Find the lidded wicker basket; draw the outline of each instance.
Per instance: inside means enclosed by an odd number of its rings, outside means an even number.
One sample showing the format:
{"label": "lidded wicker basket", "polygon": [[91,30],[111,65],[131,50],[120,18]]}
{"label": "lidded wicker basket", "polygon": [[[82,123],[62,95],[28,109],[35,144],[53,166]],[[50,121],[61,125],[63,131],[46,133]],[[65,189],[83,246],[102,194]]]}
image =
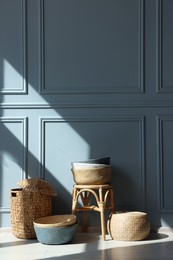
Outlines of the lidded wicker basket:
{"label": "lidded wicker basket", "polygon": [[142,212],[137,212],[135,211],[133,212],[115,213],[111,215],[107,223],[108,233],[110,234],[111,238],[115,240],[130,241],[135,241],[142,240],[146,239],[149,234],[150,230],[150,223],[146,213]]}
{"label": "lidded wicker basket", "polygon": [[36,233],[35,233],[33,221],[38,218],[51,215],[52,213],[52,197],[57,195],[57,194],[53,187],[46,181],[39,178],[33,178],[21,181],[17,183],[21,188],[11,189],[10,200],[11,215],[11,219],[12,231],[15,236],[19,238],[36,238]]}

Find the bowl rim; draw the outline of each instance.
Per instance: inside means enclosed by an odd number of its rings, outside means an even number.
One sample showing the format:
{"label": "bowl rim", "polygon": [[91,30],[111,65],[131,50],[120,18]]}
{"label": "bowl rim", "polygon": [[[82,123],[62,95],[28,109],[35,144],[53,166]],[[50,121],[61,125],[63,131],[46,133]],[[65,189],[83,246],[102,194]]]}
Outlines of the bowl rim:
{"label": "bowl rim", "polygon": [[105,162],[110,162],[110,156],[105,156],[107,157],[99,157],[87,159],[85,160],[77,161],[75,162],[88,163],[92,163],[96,161],[98,162],[107,161]]}
{"label": "bowl rim", "polygon": [[[76,215],[72,214],[68,214],[64,215],[54,215],[42,217],[37,219],[33,221],[34,226],[37,227],[47,228],[50,227],[63,227],[72,225],[76,224]],[[46,223],[44,221],[51,221]]]}
{"label": "bowl rim", "polygon": [[73,165],[72,163],[72,168],[75,169],[87,169],[85,168],[91,169],[95,169],[106,168],[110,168],[113,166],[109,164],[110,165],[106,164],[92,164],[78,163],[74,163]]}

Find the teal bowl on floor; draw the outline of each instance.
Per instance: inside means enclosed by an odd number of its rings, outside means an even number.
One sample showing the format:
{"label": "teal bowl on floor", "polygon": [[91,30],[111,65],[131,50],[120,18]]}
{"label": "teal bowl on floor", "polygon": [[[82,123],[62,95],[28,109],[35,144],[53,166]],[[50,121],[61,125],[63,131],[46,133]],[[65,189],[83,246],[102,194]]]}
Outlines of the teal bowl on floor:
{"label": "teal bowl on floor", "polygon": [[57,245],[70,243],[74,237],[77,229],[78,224],[75,224],[71,225],[63,227],[38,227],[34,225],[35,233],[36,231],[36,236],[37,238],[40,243],[45,244],[51,245],[55,244]]}

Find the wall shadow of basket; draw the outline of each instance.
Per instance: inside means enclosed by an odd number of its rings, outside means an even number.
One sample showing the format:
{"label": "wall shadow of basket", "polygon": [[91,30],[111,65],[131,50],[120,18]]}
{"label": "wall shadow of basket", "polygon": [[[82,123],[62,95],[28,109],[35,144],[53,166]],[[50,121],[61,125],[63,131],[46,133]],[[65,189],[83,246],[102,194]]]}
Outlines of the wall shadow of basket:
{"label": "wall shadow of basket", "polygon": [[52,197],[57,195],[57,194],[53,187],[47,182],[41,179],[38,178],[34,179],[27,179],[20,182],[18,184],[21,188],[11,189],[10,199],[11,217],[12,233],[18,238],[36,238],[36,233],[35,233],[33,221],[38,218],[48,216],[52,214]]}

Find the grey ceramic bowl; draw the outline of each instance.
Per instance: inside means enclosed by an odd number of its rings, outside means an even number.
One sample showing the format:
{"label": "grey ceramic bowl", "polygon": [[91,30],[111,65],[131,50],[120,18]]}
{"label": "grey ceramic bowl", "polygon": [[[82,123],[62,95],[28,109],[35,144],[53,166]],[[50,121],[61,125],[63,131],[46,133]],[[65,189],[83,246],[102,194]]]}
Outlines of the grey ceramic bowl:
{"label": "grey ceramic bowl", "polygon": [[[99,157],[101,158],[90,159],[83,161],[74,162],[75,163],[82,163],[97,164],[108,164],[109,166],[110,162],[110,157]],[[72,167],[73,165],[73,164],[72,162]]]}
{"label": "grey ceramic bowl", "polygon": [[34,227],[36,234],[36,236],[39,242],[43,244],[54,245],[66,244],[71,242],[75,235],[77,228],[77,226],[79,225],[75,224],[69,226],[61,227],[42,227],[38,226],[38,228],[34,223]]}

